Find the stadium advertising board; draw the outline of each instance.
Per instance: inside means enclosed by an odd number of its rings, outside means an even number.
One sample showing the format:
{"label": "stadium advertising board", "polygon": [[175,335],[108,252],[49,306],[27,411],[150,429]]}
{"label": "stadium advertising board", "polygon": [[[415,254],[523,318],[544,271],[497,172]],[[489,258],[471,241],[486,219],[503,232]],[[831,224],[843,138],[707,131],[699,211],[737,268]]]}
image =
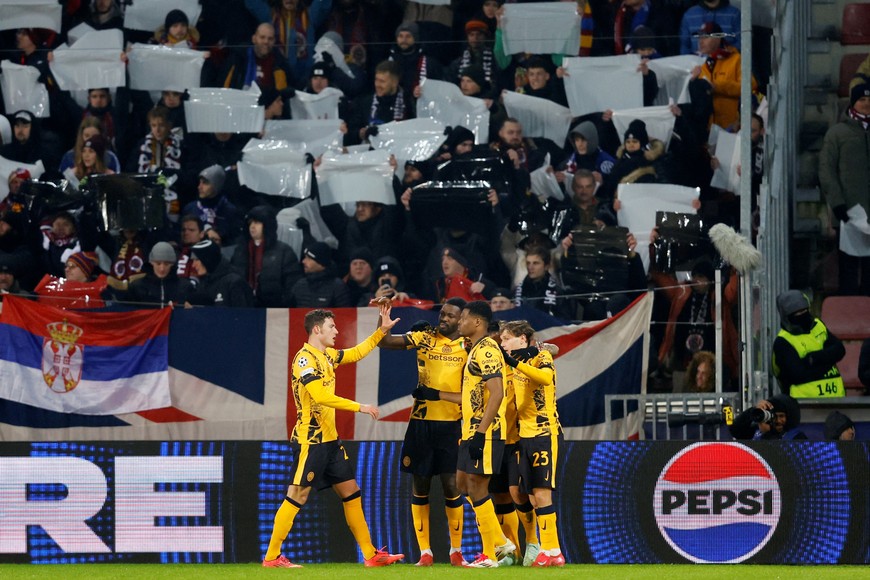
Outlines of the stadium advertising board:
{"label": "stadium advertising board", "polygon": [[[569,563],[693,563],[868,564],[870,448],[866,443],[787,442],[783,443],[642,442],[568,442],[555,494],[562,548]],[[292,457],[287,442],[226,442],[0,443],[0,562],[66,563],[97,562],[231,563],[260,561],[269,539],[274,512],[285,494]],[[410,480],[399,471],[400,442],[350,442],[345,444],[355,462],[374,543],[408,554],[408,562],[417,560],[410,510]],[[300,563],[360,561],[360,555],[346,526],[341,505],[328,493],[312,494],[285,544],[285,555]],[[447,558],[446,524],[436,483],[432,497],[432,546],[437,558]],[[463,551],[469,556],[481,550],[472,510],[466,509]]]}

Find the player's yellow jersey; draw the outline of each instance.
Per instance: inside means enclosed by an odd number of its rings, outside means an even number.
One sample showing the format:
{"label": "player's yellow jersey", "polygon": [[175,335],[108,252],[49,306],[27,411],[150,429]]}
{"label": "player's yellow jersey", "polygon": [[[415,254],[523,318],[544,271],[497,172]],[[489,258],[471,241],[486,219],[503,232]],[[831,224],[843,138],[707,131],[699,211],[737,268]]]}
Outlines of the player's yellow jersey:
{"label": "player's yellow jersey", "polygon": [[505,400],[504,409],[505,407],[504,418],[505,440],[506,444],[513,444],[518,442],[519,438],[519,423],[516,397],[514,383],[515,370],[505,365],[504,396]]}
{"label": "player's yellow jersey", "polygon": [[[465,347],[465,339],[461,337],[452,340],[435,331],[418,331],[405,333],[406,348],[417,350],[418,383],[440,391],[460,393],[462,385],[462,373],[468,357]],[[410,419],[442,421],[458,421],[461,417],[460,406],[448,401],[437,401],[415,400]]]}
{"label": "player's yellow jersey", "polygon": [[561,431],[556,404],[556,372],[552,356],[548,351],[542,350],[528,362],[520,362],[513,373],[513,385],[515,390],[519,420],[519,437],[526,438],[556,434]]}
{"label": "player's yellow jersey", "polygon": [[[501,377],[503,386],[506,382],[504,374],[505,365],[501,351],[495,340],[487,336],[483,338],[475,344],[469,353],[468,360],[463,372],[461,407],[463,424],[463,438],[469,439],[479,426],[489,399],[489,392],[484,385],[489,378]],[[504,440],[505,436],[503,421],[506,399],[503,399],[497,414],[488,428],[486,434],[487,439]]]}
{"label": "player's yellow jersey", "polygon": [[291,385],[297,412],[297,419],[291,437],[291,441],[308,444],[322,443],[336,440],[338,437],[335,420],[335,409],[359,412],[360,403],[335,395],[335,369],[338,365],[356,362],[371,352],[385,335],[379,328],[362,343],[350,349],[339,350],[331,348],[321,351],[306,342],[294,357],[291,369]]}

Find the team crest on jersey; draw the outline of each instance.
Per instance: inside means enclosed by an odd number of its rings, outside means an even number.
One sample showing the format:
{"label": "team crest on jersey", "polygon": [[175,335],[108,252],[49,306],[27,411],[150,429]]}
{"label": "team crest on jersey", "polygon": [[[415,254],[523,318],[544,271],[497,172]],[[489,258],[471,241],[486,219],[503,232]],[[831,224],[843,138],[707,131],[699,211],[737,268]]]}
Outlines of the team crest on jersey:
{"label": "team crest on jersey", "polygon": [[452,348],[448,345],[444,345],[441,350],[443,354],[449,354],[452,352]]}
{"label": "team crest on jersey", "polygon": [[81,379],[84,359],[84,346],[76,343],[83,333],[83,329],[65,321],[51,323],[46,327],[51,338],[44,339],[43,344],[42,370],[45,383],[55,393],[68,393],[77,387]]}

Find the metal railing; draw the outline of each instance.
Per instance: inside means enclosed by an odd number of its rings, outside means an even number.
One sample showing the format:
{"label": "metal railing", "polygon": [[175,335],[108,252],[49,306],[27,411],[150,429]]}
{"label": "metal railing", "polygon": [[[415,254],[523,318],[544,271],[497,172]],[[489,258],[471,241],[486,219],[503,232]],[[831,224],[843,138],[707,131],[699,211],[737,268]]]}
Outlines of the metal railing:
{"label": "metal railing", "polygon": [[606,439],[613,440],[617,438],[612,417],[624,417],[636,406],[643,414],[642,428],[643,438],[651,440],[733,440],[725,423],[728,413],[735,413],[738,393],[688,393],[670,394],[663,394],[605,395],[605,421]]}

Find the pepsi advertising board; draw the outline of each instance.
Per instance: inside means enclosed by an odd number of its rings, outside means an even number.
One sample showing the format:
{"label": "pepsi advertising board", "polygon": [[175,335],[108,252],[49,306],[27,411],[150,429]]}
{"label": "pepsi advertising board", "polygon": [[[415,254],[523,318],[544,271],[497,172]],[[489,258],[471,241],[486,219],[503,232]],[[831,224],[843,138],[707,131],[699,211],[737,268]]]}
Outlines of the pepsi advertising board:
{"label": "pepsi advertising board", "polygon": [[[860,442],[787,442],[783,443],[645,442],[569,442],[563,450],[555,495],[561,547],[569,563],[690,563],[867,564],[870,559],[870,462],[870,445]],[[270,536],[274,513],[284,496],[293,459],[287,442],[162,442],[0,443],[0,562],[61,563],[102,562],[233,563],[261,561]],[[344,445],[354,460],[374,543],[406,554],[412,563],[418,555],[410,511],[410,478],[399,470],[401,442],[349,442]],[[362,561],[344,520],[342,507],[331,492],[314,493],[296,520],[283,552],[292,560],[304,563]],[[448,536],[439,485],[434,483],[431,499],[432,548],[437,558],[447,558]],[[481,550],[473,512],[467,507],[462,548],[467,557]]]}

